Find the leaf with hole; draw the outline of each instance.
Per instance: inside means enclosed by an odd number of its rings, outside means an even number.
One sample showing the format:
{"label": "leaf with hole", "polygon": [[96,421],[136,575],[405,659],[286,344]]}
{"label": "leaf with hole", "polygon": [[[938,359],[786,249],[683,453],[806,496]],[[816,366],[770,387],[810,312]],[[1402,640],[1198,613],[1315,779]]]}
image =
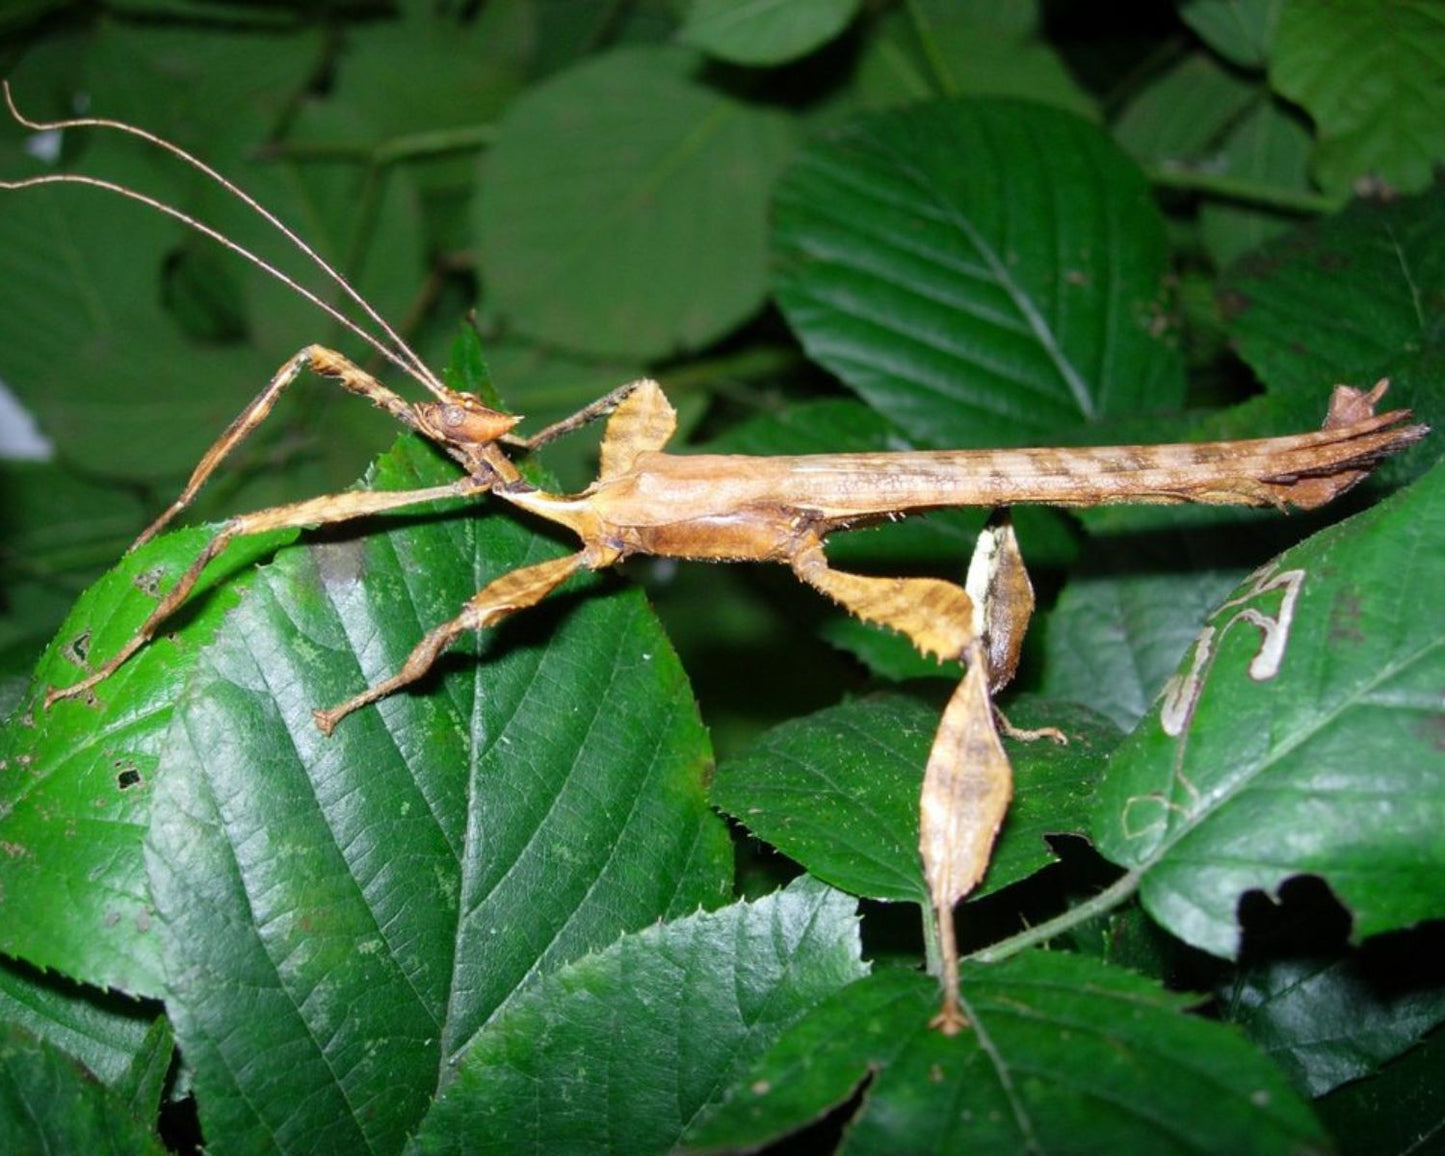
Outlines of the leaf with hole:
{"label": "leaf with hole", "polygon": [[180,575],[211,535],[204,529],[189,529],[161,537],[126,557],[81,597],[39,662],[24,698],[0,734],[0,844],[0,950],[85,982],[138,995],[160,996],[163,992],[161,952],[144,876],[142,842],[151,816],[159,766],[178,697],[196,657],[249,582],[255,566],[291,534],[239,540],[215,564],[193,593],[188,610],[96,691],[93,701],[60,702],[47,712],[40,703],[47,688],[71,683],[126,642],[155,605],[156,597]]}
{"label": "leaf with hole", "polygon": [[1320,875],[1354,916],[1353,934],[1359,938],[1445,915],[1438,881],[1445,868],[1445,846],[1436,835],[1445,823],[1445,788],[1436,770],[1445,717],[1439,693],[1445,673],[1445,468],[1437,467],[1412,487],[1295,547],[1246,580],[1209,620],[1151,715],[1113,755],[1100,788],[1092,825],[1096,843],[1106,856],[1141,875],[1141,895],[1147,910],[1176,936],[1215,954],[1232,958],[1240,944],[1235,908],[1245,891],[1273,893],[1292,875]]}
{"label": "leaf with hole", "polygon": [[[145,864],[167,965],[167,1007],[194,1078],[205,1133],[244,1142],[393,1148],[411,1133],[471,1037],[529,982],[629,930],[722,901],[732,874],[726,832],[702,796],[707,744],[682,670],[639,593],[588,580],[496,631],[459,644],[437,675],[344,720],[329,739],[319,734],[311,714],[396,670],[421,635],[495,575],[561,551],[500,513],[482,508],[449,515],[425,509],[289,552],[261,573],[187,682],[160,763]],[[372,488],[418,488],[454,476],[454,467],[416,440],[405,439],[377,466]]]}

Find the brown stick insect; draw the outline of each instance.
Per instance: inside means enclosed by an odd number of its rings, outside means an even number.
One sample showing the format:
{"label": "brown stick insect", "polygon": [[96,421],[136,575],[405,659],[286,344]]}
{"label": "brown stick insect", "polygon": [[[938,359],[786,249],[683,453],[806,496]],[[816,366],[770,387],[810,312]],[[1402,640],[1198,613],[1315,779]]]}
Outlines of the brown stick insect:
{"label": "brown stick insect", "polygon": [[[328,494],[233,517],[224,522],[131,638],[80,681],[46,692],[45,705],[88,696],[151,639],[190,594],[207,566],[237,537],[278,529],[328,525],[443,498],[492,496],[574,532],[581,546],[571,555],[518,569],[491,582],[418,642],[399,672],[339,703],[314,710],[316,725],[327,735],[348,715],[421,679],[458,635],[487,628],[537,603],[578,570],[601,570],[637,553],[705,561],[776,561],[861,619],[900,631],[924,654],[965,660],[967,673],[943,714],[924,775],[920,847],[943,949],[944,1003],[934,1025],[953,1033],[966,1023],[958,997],[952,907],[980,881],[1012,792],[1011,768],[1000,742],[991,695],[1012,678],[1034,599],[1009,522],[997,518],[983,533],[963,585],[934,578],[863,576],[834,570],[823,551],[829,533],[953,505],[1005,508],[1014,504],[1197,503],[1314,508],[1352,487],[1380,460],[1426,435],[1405,409],[1375,415],[1385,381],[1367,392],[1337,385],[1320,430],[1290,436],[1208,443],[1087,448],[827,454],[771,457],[667,453],[676,415],[656,381],[638,380],[529,438],[512,433],[518,420],[442,383],[398,334],[329,263],[257,202],[191,154],[132,125],[92,117],[39,123],[20,115],[6,85],[4,94],[12,116],[30,130],[113,129],[160,147],[215,180],[281,232],[381,330],[379,337],[248,249],[177,209],[124,186],[79,174],[55,173],[0,183],[11,190],[55,183],[86,184],[145,204],[216,240],[301,293],[427,391],[429,399],[412,403],[339,354],[312,344],[290,358],[204,455],[180,495],[138,538],[133,548],[152,538],[189,504],[226,457],[265,420],[284,391],[308,368],[383,410],[442,449],[460,468],[456,482],[415,491]],[[578,494],[552,494],[525,481],[506,451],[528,451],[600,417],[607,417],[598,480]]]}

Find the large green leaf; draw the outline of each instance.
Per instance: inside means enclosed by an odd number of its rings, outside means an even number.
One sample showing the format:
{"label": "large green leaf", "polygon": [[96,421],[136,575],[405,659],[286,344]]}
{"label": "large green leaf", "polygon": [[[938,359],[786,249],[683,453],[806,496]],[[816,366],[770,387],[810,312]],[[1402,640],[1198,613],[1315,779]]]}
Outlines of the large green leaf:
{"label": "large green leaf", "polygon": [[765,293],[765,211],[772,179],[794,147],[791,125],[781,114],[732,97],[697,80],[698,56],[678,49],[639,48],[620,51],[589,61],[526,93],[508,110],[486,159],[476,223],[485,280],[503,314],[522,332],[549,344],[601,356],[650,359],[697,348],[717,339],[761,307]]}
{"label": "large green leaf", "polygon": [[[750,750],[720,766],[711,791],[712,801],[759,836],[833,885],[864,897],[929,904],[919,856],[919,801],[923,770],[942,709],[899,694],[881,694],[839,705],[775,728]],[[1115,736],[1106,724],[1079,708],[1033,703],[1011,714],[1022,726],[1056,725],[1071,737],[1067,747],[1045,742],[1007,744],[1015,769],[1015,798],[978,895],[990,893],[1028,876],[1053,860],[1045,835],[1082,831],[1090,803],[1094,778]]]}
{"label": "large green leaf", "polygon": [[455,1080],[425,1121],[418,1147],[425,1152],[613,1151],[633,1153],[671,1152],[758,1055],[820,1000],[864,974],[853,902],[805,877],[780,893],[643,930],[546,978],[488,1025],[461,1063]]}
{"label": "large green leaf", "polygon": [[692,0],[677,38],[723,60],[745,65],[776,65],[807,54],[842,32],[861,6],[857,0],[729,0]]}
{"label": "large green leaf", "polygon": [[1276,891],[1285,879],[1303,873],[1318,873],[1353,913],[1355,936],[1369,935],[1445,915],[1438,879],[1445,868],[1445,796],[1438,770],[1438,737],[1445,719],[1438,692],[1445,668],[1445,470],[1439,466],[1406,492],[1301,544],[1252,577],[1213,615],[1157,709],[1113,755],[1100,791],[1092,829],[1101,852],[1141,874],[1141,895],[1149,912],[1182,940],[1226,957],[1238,951],[1237,903],[1246,890]]}
{"label": "large green leaf", "polygon": [[1325,1135],[1279,1072],[1230,1029],[1180,1013],[1189,1000],[1125,971],[1070,954],[1037,952],[991,966],[964,966],[961,997],[972,1026],[950,1038],[927,1026],[939,996],[935,980],[901,969],[880,971],[834,995],[789,1031],[740,1082],[724,1105],[689,1138],[696,1148],[733,1151],[750,1148],[797,1129],[846,1099],[873,1073],[841,1151],[852,1154],[910,1151],[992,1153],[1041,1152],[1292,1153],[1325,1151]]}
{"label": "large green leaf", "polygon": [[1399,191],[1418,192],[1430,182],[1433,169],[1445,156],[1445,138],[1439,128],[1445,120],[1445,6],[1437,0],[1331,0],[1289,0],[1278,20],[1269,79],[1283,95],[1303,106],[1315,120],[1320,140],[1312,167],[1325,188],[1346,193],[1359,178],[1378,177]]}
{"label": "large green leaf", "polygon": [[[559,554],[559,547],[500,515],[480,511],[444,518],[423,512],[384,534],[349,536],[286,553],[263,571],[198,664],[178,704],[159,768],[146,858],[166,964],[167,1006],[194,1077],[205,1132],[236,1145],[305,1150],[353,1144],[394,1151],[419,1121],[471,1036],[530,980],[635,928],[721,900],[732,872],[725,831],[702,797],[706,742],[681,669],[640,596],[588,583],[452,655],[438,676],[344,720],[330,739],[319,734],[310,715],[395,670],[421,635],[497,574]],[[382,464],[372,483],[392,489],[427,485],[455,472],[421,444],[405,440]]]}
{"label": "large green leaf", "polygon": [[1165,252],[1163,227],[1143,177],[1104,135],[1086,123],[1051,109],[1011,103],[938,102],[858,118],[804,150],[779,186],[773,211],[778,300],[807,351],[921,444],[958,446],[1046,440],[1058,430],[1118,412],[1170,408],[1182,397],[1181,363],[1161,332],[1160,298]]}
{"label": "large green leaf", "polygon": [[242,540],[220,559],[192,596],[190,610],[172,625],[173,634],[146,647],[95,692],[96,703],[65,701],[46,712],[40,702],[47,687],[68,685],[127,641],[154,606],[157,591],[167,588],[192,561],[211,533],[193,529],[163,536],[130,555],[82,596],[39,662],[25,698],[0,733],[0,837],[8,851],[0,857],[0,951],[101,987],[114,987],[134,995],[160,995],[162,966],[141,854],[169,724],[188,665],[236,601],[255,561],[275,548],[278,538]]}

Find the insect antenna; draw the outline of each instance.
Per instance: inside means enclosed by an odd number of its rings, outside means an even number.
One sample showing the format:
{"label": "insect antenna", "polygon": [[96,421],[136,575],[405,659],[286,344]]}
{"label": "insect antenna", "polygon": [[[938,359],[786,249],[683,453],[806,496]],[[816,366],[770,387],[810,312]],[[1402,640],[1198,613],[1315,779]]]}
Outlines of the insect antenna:
{"label": "insect antenna", "polygon": [[448,391],[411,347],[357,289],[318,252],[262,204],[208,164],[177,145],[136,126],[104,118],[74,118],[49,122],[33,121],[22,114],[15,103],[8,80],[0,82],[6,107],[19,125],[37,132],[82,128],[106,128],[129,134],[165,151],[192,166],[263,218],[342,290],[388,338],[384,341],[263,257],[200,220],[167,203],[120,184],[84,174],[48,173],[15,180],[0,180],[0,190],[16,190],[50,184],[72,184],[96,188],[133,200],[168,216],[221,244],[301,295],[374,349],[377,353],[440,398],[449,396]]}

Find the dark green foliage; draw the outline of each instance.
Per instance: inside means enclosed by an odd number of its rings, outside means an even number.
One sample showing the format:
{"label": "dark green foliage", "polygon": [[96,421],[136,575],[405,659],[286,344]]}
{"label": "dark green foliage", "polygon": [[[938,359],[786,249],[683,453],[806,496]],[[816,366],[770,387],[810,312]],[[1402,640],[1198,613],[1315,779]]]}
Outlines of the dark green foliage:
{"label": "dark green foliage", "polygon": [[[1183,510],[1017,511],[1042,606],[1007,713],[1018,726],[1061,725],[1071,744],[1010,744],[1017,793],[984,885],[960,910],[968,1032],[938,1035],[916,842],[920,770],[956,666],[921,660],[895,637],[846,619],[780,571],[651,565],[577,581],[496,632],[460,643],[429,678],[319,736],[310,716],[395,670],[417,639],[494,576],[570,546],[496,502],[448,503],[338,527],[234,543],[165,632],[85,701],[41,709],[42,692],[117,648],[227,513],[347,488],[437,485],[454,467],[366,406],[306,377],[204,493],[188,525],[120,558],[226,423],[304,343],[368,351],[287,289],[166,219],[90,189],[0,192],[0,375],[55,447],[51,460],[0,464],[0,980],[0,1149],[278,1151],[664,1152],[769,1147],[799,1130],[852,1151],[1402,1152],[1441,1128],[1445,787],[1445,489],[1438,432],[1336,506],[1309,516]],[[1182,0],[1175,11],[1072,4],[499,0],[85,5],[31,0],[0,16],[0,65],[28,115],[121,117],[172,138],[234,177],[343,270],[447,380],[544,424],[645,371],[663,380],[691,444],[743,454],[1254,436],[1318,424],[1334,382],[1394,381],[1387,402],[1445,424],[1445,194],[1438,185],[1445,4]],[[62,165],[140,187],[206,219],[333,298],[336,292],[234,199],[134,139],[80,130],[40,143],[8,123],[0,132],[0,179]],[[833,560],[868,573],[962,575],[982,513],[953,511],[836,538]],[[595,472],[595,433],[568,440],[526,467],[581,487]]]}

